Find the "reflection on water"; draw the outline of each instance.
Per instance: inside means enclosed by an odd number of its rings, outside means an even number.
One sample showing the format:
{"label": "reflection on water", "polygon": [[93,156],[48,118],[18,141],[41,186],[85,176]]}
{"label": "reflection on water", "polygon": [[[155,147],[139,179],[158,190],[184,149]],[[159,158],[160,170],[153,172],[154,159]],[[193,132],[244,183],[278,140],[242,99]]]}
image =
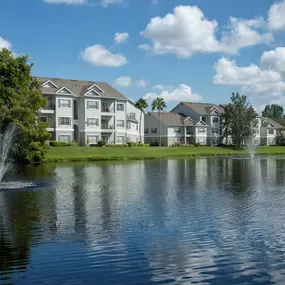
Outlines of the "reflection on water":
{"label": "reflection on water", "polygon": [[[208,159],[145,161],[122,163],[109,163],[42,166],[19,171],[17,177],[21,181],[54,181],[50,188],[0,192],[0,284],[169,284],[284,284],[285,265],[284,261],[285,247],[285,196],[284,179],[285,160],[276,158],[258,158],[254,160],[212,158]],[[13,172],[4,177],[6,181],[13,180]]]}

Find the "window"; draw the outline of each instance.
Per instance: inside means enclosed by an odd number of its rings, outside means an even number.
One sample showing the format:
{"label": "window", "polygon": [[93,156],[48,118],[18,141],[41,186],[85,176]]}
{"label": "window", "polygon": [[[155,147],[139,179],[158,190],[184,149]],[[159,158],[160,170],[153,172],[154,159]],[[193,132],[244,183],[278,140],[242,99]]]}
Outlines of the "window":
{"label": "window", "polygon": [[70,135],[59,135],[58,138],[59,141],[70,142]]}
{"label": "window", "polygon": [[145,128],[144,133],[147,134],[148,134],[148,128]]}
{"label": "window", "polygon": [[39,120],[43,122],[47,122],[47,117],[39,117]]}
{"label": "window", "polygon": [[132,118],[136,118],[136,114],[134,113],[130,113],[130,117]]}
{"label": "window", "polygon": [[212,139],[212,145],[217,145],[218,144],[218,140],[216,139]]}
{"label": "window", "polygon": [[268,143],[268,145],[274,145],[274,141],[273,140],[269,140]]}
{"label": "window", "polygon": [[59,117],[59,125],[70,126],[71,124],[71,118],[69,117]]}
{"label": "window", "polygon": [[117,136],[116,141],[117,144],[123,144],[125,139],[125,137],[123,136]]}
{"label": "window", "polygon": [[106,144],[108,144],[109,138],[109,136],[104,135],[103,134],[102,139]]}
{"label": "window", "polygon": [[212,120],[213,123],[219,123],[219,118],[217,117],[213,117]]}
{"label": "window", "polygon": [[157,128],[151,128],[151,133],[157,133]]}
{"label": "window", "polygon": [[219,133],[219,129],[217,128],[212,128],[212,134],[218,134]]}
{"label": "window", "polygon": [[117,127],[124,128],[124,120],[117,120]]}
{"label": "window", "polygon": [[206,122],[206,117],[204,116],[200,118],[202,119],[201,120],[204,122]]}
{"label": "window", "polygon": [[199,137],[198,142],[198,143],[203,144],[205,144],[205,140],[204,139],[200,139]]}
{"label": "window", "polygon": [[59,98],[58,103],[59,108],[71,108],[71,100],[69,99],[60,99]]}
{"label": "window", "polygon": [[259,129],[254,129],[253,132],[253,134],[259,134]]}
{"label": "window", "polygon": [[206,128],[203,128],[199,127],[198,129],[198,133],[201,134],[202,133],[206,133]]}
{"label": "window", "polygon": [[87,109],[99,109],[99,102],[97,101],[87,100]]}
{"label": "window", "polygon": [[95,135],[88,135],[87,138],[89,144],[94,144],[98,143],[99,139],[99,136]]}
{"label": "window", "polygon": [[131,129],[131,122],[127,122],[127,129]]}
{"label": "window", "polygon": [[259,145],[259,140],[253,140],[253,145]]}
{"label": "window", "polygon": [[274,130],[273,129],[269,129],[268,132],[268,134],[273,135],[274,134]]}
{"label": "window", "polygon": [[97,118],[87,118],[87,126],[99,126],[99,119]]}
{"label": "window", "polygon": [[120,103],[118,104],[117,105],[117,111],[124,111],[124,104]]}
{"label": "window", "polygon": [[181,128],[179,127],[175,128],[174,127],[174,132],[178,134],[182,133],[181,132]]}

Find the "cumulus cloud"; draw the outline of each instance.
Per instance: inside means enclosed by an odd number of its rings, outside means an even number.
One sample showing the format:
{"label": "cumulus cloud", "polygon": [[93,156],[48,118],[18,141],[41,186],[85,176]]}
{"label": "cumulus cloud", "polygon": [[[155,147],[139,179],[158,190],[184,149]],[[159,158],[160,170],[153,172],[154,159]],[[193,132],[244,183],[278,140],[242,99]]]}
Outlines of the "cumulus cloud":
{"label": "cumulus cloud", "polygon": [[200,94],[194,93],[192,92],[192,88],[189,86],[184,84],[180,84],[179,86],[171,90],[161,90],[161,92],[160,93],[152,92],[147,93],[144,97],[147,101],[151,101],[158,97],[160,97],[164,99],[167,104],[167,102],[186,101],[198,102],[202,101],[202,96],[198,95]]}
{"label": "cumulus cloud", "polygon": [[0,50],[4,49],[5,48],[9,50],[13,49],[12,48],[12,44],[11,43],[0,36]]}
{"label": "cumulus cloud", "polygon": [[263,53],[261,57],[261,66],[264,68],[273,70],[277,72],[280,72],[284,80],[285,78],[285,47],[278,47],[274,50],[268,51],[263,52]]}
{"label": "cumulus cloud", "polygon": [[159,84],[155,85],[151,88],[154,90],[161,90],[159,91],[164,90],[170,90],[175,88],[175,87],[171,85],[166,85]]}
{"label": "cumulus cloud", "polygon": [[139,45],[139,48],[151,51],[155,54],[174,54],[180,58],[188,58],[198,53],[205,53],[222,52],[232,54],[236,54],[242,48],[252,46],[263,43],[268,44],[274,39],[271,33],[262,33],[262,29],[265,25],[264,19],[260,18],[248,20],[231,17],[229,25],[222,32],[222,36],[219,40],[216,35],[218,28],[218,21],[207,19],[202,11],[196,6],[178,6],[174,8],[173,13],[170,13],[163,17],[155,17],[150,20],[145,29],[141,34],[144,38],[150,40],[150,43],[143,43]]}
{"label": "cumulus cloud", "polygon": [[285,1],[281,1],[281,2],[276,3],[271,6],[268,12],[268,25],[271,30],[276,31],[285,30]]}
{"label": "cumulus cloud", "polygon": [[125,32],[123,33],[117,32],[114,37],[114,42],[115,40],[116,44],[124,43],[128,41],[127,40],[129,37],[129,33]]}
{"label": "cumulus cloud", "polygon": [[142,79],[138,80],[137,83],[138,87],[143,88],[149,85],[150,84],[146,81]]}
{"label": "cumulus cloud", "polygon": [[131,77],[127,76],[121,76],[123,77],[118,77],[114,82],[114,84],[120,87],[126,88],[130,86],[132,84],[132,80]]}
{"label": "cumulus cloud", "polygon": [[121,54],[112,54],[109,50],[98,44],[95,44],[95,45],[88,47],[81,53],[81,57],[86,61],[92,64],[93,65],[99,66],[114,67],[119,67],[126,64],[128,62],[125,56]]}
{"label": "cumulus cloud", "polygon": [[86,0],[44,0],[45,3],[52,4],[66,4],[71,5],[82,4],[86,3]]}
{"label": "cumulus cloud", "polygon": [[122,4],[123,2],[123,0],[101,0],[101,5],[105,8],[111,5],[118,4]]}
{"label": "cumulus cloud", "polygon": [[216,74],[214,75],[213,82],[215,84],[230,85],[234,85],[241,86],[244,91],[252,93],[262,93],[275,96],[282,94],[285,90],[285,83],[282,79],[280,73],[273,70],[267,69],[263,69],[256,65],[252,64],[248,66],[244,67],[239,67],[234,60],[230,60],[225,58],[221,58],[215,63],[214,67]]}

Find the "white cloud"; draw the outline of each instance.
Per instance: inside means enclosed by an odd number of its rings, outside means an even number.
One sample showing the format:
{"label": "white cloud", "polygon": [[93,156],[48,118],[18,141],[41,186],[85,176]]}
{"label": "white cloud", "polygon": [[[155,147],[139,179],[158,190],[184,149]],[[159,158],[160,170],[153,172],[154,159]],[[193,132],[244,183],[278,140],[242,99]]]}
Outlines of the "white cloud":
{"label": "white cloud", "polygon": [[123,76],[118,78],[114,81],[114,84],[120,87],[121,87],[125,88],[130,86],[132,84],[132,80],[131,77],[127,76]]}
{"label": "white cloud", "polygon": [[166,85],[158,84],[156,85],[155,85],[151,88],[154,90],[170,90],[175,88],[175,87],[171,85]]}
{"label": "white cloud", "polygon": [[261,65],[262,67],[267,69],[271,69],[275,71],[280,72],[284,80],[285,78],[285,47],[277,47],[275,50],[267,51],[264,52],[261,57]]}
{"label": "white cloud", "polygon": [[271,43],[274,39],[272,33],[260,33],[256,30],[265,26],[266,24],[263,18],[259,18],[250,20],[241,19],[230,17],[230,24],[227,31],[223,31],[223,36],[220,41],[220,48],[222,52],[236,54],[242,48],[253,46],[259,44],[263,44],[261,43],[267,44]]}
{"label": "white cloud", "polygon": [[138,80],[137,83],[138,87],[143,88],[149,85],[149,82],[146,81],[142,79]]}
{"label": "white cloud", "polygon": [[125,32],[123,33],[117,32],[116,34],[115,32],[114,41],[118,44],[127,42],[127,40],[129,37],[129,33]]}
{"label": "white cloud", "polygon": [[267,69],[262,69],[258,66],[253,64],[246,67],[239,67],[234,60],[229,60],[225,58],[221,58],[215,63],[214,68],[216,72],[213,79],[213,84],[234,85],[241,86],[245,92],[256,93],[261,93],[274,96],[282,94],[285,90],[285,83],[282,79],[280,73],[273,70]]}
{"label": "white cloud", "polygon": [[92,64],[93,65],[99,66],[118,67],[124,65],[128,62],[124,55],[120,54],[112,54],[109,50],[98,44],[95,44],[95,45],[88,47],[81,53],[81,57],[86,61]]}
{"label": "white cloud", "polygon": [[44,0],[45,3],[52,4],[68,4],[70,5],[83,4],[87,1],[85,0]]}
{"label": "white cloud", "polygon": [[232,17],[230,19],[230,24],[223,32],[220,41],[216,35],[218,28],[218,24],[216,20],[208,20],[200,9],[196,6],[176,6],[172,14],[168,14],[164,17],[153,17],[147,25],[145,30],[140,33],[143,37],[150,40],[152,44],[144,43],[139,45],[140,49],[150,50],[155,54],[174,54],[180,58],[188,58],[197,53],[205,53],[222,52],[231,54],[235,54],[242,48],[252,46],[263,43],[268,44],[273,40],[272,34],[259,32],[266,24],[262,18],[251,20],[240,19]]}
{"label": "white cloud", "polygon": [[268,12],[268,25],[270,29],[276,31],[281,30],[285,30],[285,1],[283,0],[283,1],[276,3],[272,5]]}
{"label": "white cloud", "polygon": [[184,84],[180,84],[178,87],[171,90],[163,90],[159,93],[154,92],[150,92],[145,95],[144,94],[144,99],[151,101],[158,97],[160,97],[164,99],[166,103],[168,102],[183,101],[187,101],[198,102],[202,101],[202,96],[196,93],[193,93],[191,87]]}
{"label": "white cloud", "polygon": [[123,2],[123,0],[101,0],[101,5],[106,8],[107,7],[110,5],[118,4],[122,4]]}
{"label": "white cloud", "polygon": [[5,48],[9,50],[13,49],[12,48],[12,44],[11,43],[0,36],[0,50],[4,49]]}

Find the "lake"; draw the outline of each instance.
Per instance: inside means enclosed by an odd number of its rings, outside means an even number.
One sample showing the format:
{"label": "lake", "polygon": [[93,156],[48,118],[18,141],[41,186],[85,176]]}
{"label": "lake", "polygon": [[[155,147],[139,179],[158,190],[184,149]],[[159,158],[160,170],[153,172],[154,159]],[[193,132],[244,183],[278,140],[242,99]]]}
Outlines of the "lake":
{"label": "lake", "polygon": [[17,175],[12,171],[5,176],[5,181],[9,186],[10,181],[25,185],[31,182],[42,187],[25,189],[5,190],[0,191],[0,284],[189,284],[285,284],[285,159],[272,157],[257,157],[256,159],[212,158],[99,163],[95,164],[63,164],[38,166],[19,171]]}

